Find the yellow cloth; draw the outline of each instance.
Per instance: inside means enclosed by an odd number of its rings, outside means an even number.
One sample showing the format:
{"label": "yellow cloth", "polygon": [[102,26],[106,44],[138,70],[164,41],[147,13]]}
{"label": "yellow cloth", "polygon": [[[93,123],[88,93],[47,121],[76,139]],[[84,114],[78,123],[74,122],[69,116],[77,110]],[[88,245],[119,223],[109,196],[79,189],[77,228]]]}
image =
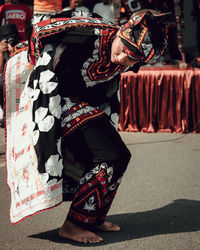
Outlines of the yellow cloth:
{"label": "yellow cloth", "polygon": [[33,9],[34,14],[39,13],[48,13],[57,12],[62,10],[62,0],[34,0],[34,4]]}

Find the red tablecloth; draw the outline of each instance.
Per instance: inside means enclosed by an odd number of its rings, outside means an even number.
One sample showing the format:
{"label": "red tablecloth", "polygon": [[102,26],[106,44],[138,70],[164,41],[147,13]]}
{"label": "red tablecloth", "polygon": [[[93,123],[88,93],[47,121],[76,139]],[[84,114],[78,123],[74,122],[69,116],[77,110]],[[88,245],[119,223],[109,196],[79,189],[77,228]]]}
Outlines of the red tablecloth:
{"label": "red tablecloth", "polygon": [[136,132],[140,131],[147,132],[176,132],[180,133],[187,132],[200,132],[200,69],[195,68],[181,69],[175,67],[173,68],[142,68],[138,73],[128,72],[121,75],[121,108],[119,124],[119,131],[127,131]]}

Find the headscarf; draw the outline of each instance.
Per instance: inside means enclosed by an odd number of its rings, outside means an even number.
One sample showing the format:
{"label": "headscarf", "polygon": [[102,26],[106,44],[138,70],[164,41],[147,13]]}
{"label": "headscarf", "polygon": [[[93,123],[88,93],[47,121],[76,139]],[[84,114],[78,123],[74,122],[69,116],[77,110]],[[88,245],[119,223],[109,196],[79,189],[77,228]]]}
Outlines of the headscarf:
{"label": "headscarf", "polygon": [[125,51],[130,58],[135,61],[146,63],[152,63],[156,61],[163,53],[167,46],[167,38],[168,40],[166,22],[169,17],[171,13],[154,14],[150,11],[148,9],[145,13],[141,14],[133,14],[129,20],[125,25],[121,27],[119,35],[123,44]]}

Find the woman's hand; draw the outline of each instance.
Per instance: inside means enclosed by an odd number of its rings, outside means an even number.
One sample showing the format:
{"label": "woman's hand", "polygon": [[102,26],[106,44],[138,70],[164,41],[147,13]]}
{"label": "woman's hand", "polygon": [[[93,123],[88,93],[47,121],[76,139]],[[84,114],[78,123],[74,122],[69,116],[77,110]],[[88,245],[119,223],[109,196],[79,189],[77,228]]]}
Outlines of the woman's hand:
{"label": "woman's hand", "polygon": [[3,54],[8,51],[9,47],[8,42],[7,44],[6,40],[2,40],[0,43],[0,54]]}
{"label": "woman's hand", "polygon": [[9,49],[9,44],[5,41],[7,40],[2,40],[0,43],[0,75],[3,71],[4,65],[4,58],[6,54],[4,53],[7,53]]}

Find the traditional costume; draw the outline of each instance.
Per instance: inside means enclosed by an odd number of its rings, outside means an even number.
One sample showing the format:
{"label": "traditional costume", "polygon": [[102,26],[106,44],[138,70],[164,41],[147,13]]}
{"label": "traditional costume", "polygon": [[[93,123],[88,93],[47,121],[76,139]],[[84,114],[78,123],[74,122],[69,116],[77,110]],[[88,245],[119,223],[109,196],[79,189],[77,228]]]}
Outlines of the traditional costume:
{"label": "traditional costume", "polygon": [[[50,19],[41,16],[41,20],[34,25],[29,45],[18,45],[12,57],[8,62],[5,73],[6,93],[7,153],[8,184],[11,192],[11,205],[10,214],[11,222],[15,223],[41,210],[55,206],[66,200],[73,200],[67,218],[74,223],[92,225],[102,224],[109,209],[130,159],[130,153],[116,130],[118,121],[119,103],[119,74],[131,70],[137,72],[143,61],[156,60],[166,46],[166,39],[158,50],[148,45],[151,41],[146,24],[146,19],[145,15],[137,17],[123,29],[120,35],[130,57],[136,57],[136,46],[144,60],[138,59],[138,63],[132,67],[112,63],[110,59],[112,42],[120,28],[98,17],[88,13],[67,11],[52,15]],[[134,38],[130,36],[129,28],[135,24],[142,25],[135,37],[135,43],[130,43]],[[136,23],[139,17],[140,22]],[[138,45],[137,40],[141,41]]]}

